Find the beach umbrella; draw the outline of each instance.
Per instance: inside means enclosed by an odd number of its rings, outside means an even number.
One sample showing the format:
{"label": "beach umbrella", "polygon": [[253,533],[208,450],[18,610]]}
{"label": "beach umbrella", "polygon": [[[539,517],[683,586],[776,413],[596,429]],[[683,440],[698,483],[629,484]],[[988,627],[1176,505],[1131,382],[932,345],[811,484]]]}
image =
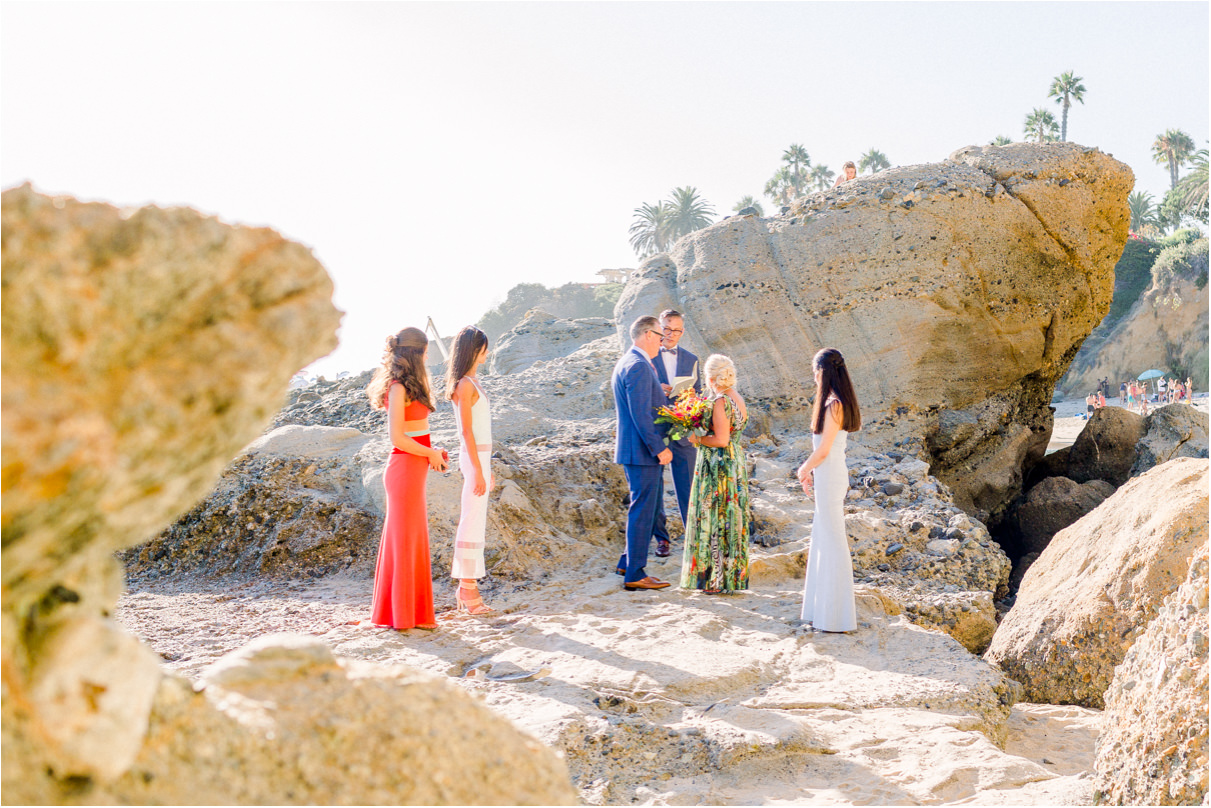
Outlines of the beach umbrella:
{"label": "beach umbrella", "polygon": [[1167,372],[1157,369],[1151,369],[1139,375],[1137,378],[1142,381],[1165,376]]}

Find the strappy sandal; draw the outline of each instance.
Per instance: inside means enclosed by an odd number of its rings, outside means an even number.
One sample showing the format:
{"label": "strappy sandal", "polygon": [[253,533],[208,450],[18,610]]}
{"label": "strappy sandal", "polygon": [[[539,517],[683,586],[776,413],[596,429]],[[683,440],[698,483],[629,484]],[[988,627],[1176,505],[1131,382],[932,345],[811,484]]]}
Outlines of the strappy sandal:
{"label": "strappy sandal", "polygon": [[[490,607],[486,606],[477,587],[467,587],[460,584],[456,598],[458,612],[472,616],[484,616],[493,614],[497,611]],[[474,598],[463,599],[462,594],[463,591],[474,593]]]}

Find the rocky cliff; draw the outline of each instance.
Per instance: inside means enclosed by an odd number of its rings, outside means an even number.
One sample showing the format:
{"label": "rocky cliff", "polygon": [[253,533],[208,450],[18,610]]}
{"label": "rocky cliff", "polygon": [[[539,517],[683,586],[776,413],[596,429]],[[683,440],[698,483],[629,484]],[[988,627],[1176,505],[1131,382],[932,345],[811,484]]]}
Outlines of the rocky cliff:
{"label": "rocky cliff", "polygon": [[942,163],[893,169],[805,198],[786,217],[732,217],[680,240],[669,254],[649,259],[630,280],[616,308],[620,338],[634,317],[672,307],[687,313],[687,343],[700,353],[730,354],[747,380],[745,390],[778,423],[803,425],[813,390],[810,361],[817,349],[834,345],[845,354],[868,421],[859,440],[884,447],[901,446],[929,462],[934,474],[951,487],[959,504],[980,519],[994,518],[1020,490],[1022,469],[1041,459],[1051,431],[1051,393],[1087,334],[1101,321],[1110,304],[1114,268],[1128,233],[1127,195],[1134,180],[1129,168],[1096,150],[1067,143],[962,149]]}
{"label": "rocky cliff", "polygon": [[[1205,238],[1179,249],[1168,248],[1157,261],[1156,277],[1122,319],[1098,328],[1078,353],[1059,386],[1066,394],[1083,396],[1095,389],[1101,378],[1108,378],[1116,395],[1120,381],[1133,379],[1148,369],[1161,369],[1183,380],[1190,375],[1197,390],[1208,390],[1208,322],[1207,242]],[[1180,261],[1165,254],[1171,251],[1179,253]],[[1166,264],[1176,264],[1177,271],[1166,271]]]}

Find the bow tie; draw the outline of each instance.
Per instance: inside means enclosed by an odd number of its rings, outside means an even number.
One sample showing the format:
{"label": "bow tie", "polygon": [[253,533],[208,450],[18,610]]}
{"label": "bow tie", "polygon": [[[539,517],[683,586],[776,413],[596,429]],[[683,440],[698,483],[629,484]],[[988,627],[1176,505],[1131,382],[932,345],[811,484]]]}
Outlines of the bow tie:
{"label": "bow tie", "polygon": [[677,355],[677,349],[670,349],[662,348],[661,351],[670,355],[675,356]]}

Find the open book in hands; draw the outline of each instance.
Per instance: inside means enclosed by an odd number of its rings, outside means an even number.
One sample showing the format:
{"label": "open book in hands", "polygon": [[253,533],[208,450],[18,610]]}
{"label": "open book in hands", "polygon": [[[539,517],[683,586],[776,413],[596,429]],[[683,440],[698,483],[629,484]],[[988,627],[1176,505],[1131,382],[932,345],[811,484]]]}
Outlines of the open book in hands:
{"label": "open book in hands", "polygon": [[695,380],[695,376],[675,376],[668,396],[670,398],[675,398],[687,389],[693,388]]}

